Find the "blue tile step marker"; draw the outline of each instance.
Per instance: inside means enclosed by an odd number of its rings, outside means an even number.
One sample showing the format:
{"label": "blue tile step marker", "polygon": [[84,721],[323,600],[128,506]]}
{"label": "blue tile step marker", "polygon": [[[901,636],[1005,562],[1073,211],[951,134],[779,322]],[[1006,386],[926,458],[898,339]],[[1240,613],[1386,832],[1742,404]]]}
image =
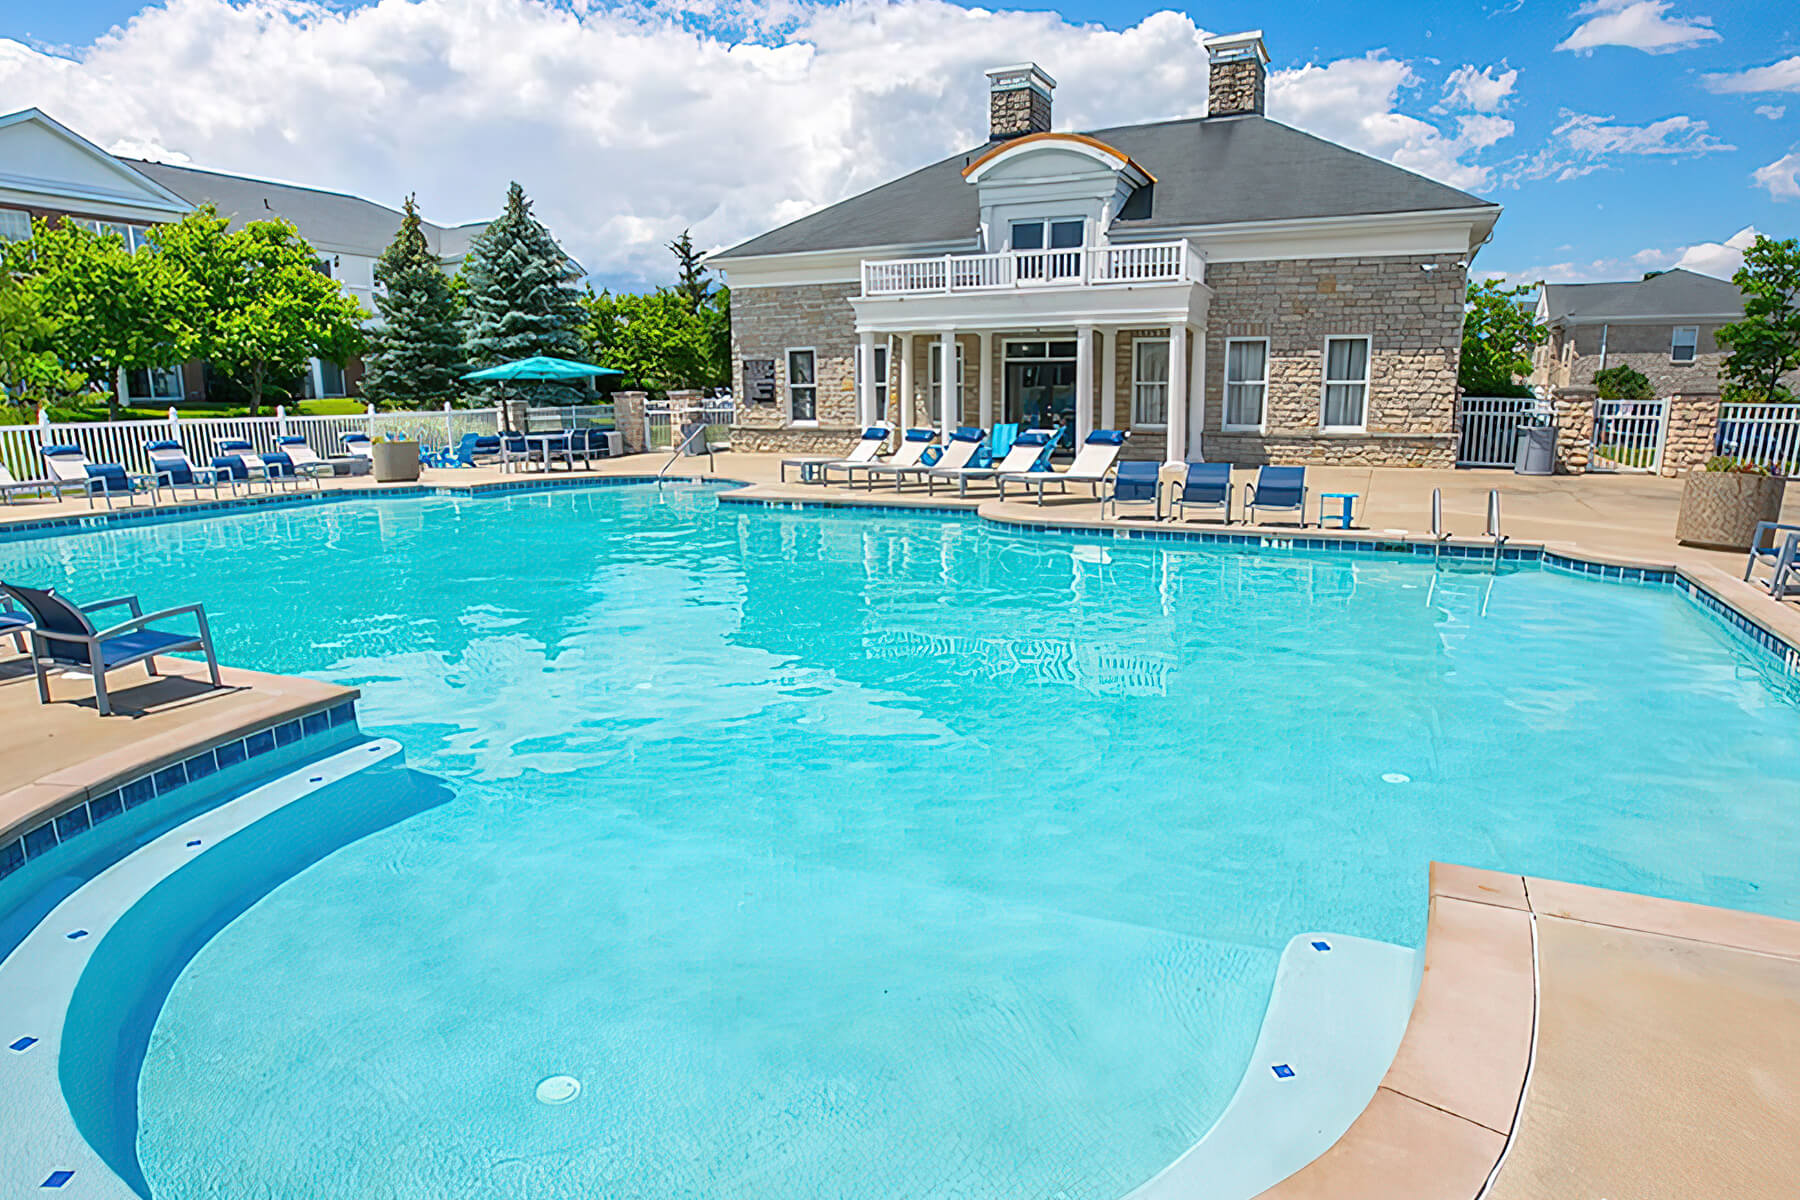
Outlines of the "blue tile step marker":
{"label": "blue tile step marker", "polygon": [[1286,1063],[1273,1065],[1271,1069],[1276,1077],[1282,1079],[1294,1078],[1295,1074],[1294,1069]]}
{"label": "blue tile step marker", "polygon": [[22,1053],[37,1043],[38,1039],[34,1037],[24,1036],[9,1044],[8,1049],[15,1052]]}
{"label": "blue tile step marker", "polygon": [[45,1189],[59,1189],[65,1186],[74,1176],[74,1172],[70,1170],[58,1170],[53,1172],[46,1178],[41,1187]]}

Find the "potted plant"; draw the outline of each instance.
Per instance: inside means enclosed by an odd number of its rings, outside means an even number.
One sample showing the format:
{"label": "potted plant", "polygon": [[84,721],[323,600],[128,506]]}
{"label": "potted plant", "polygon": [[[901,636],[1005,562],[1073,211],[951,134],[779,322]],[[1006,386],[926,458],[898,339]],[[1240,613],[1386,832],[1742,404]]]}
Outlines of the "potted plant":
{"label": "potted plant", "polygon": [[1779,520],[1786,480],[1754,462],[1720,454],[1686,475],[1675,533],[1679,542],[1707,548],[1749,550],[1758,522]]}
{"label": "potted plant", "polygon": [[371,443],[372,469],[375,480],[379,482],[407,482],[419,480],[420,475],[419,442],[392,437],[377,436]]}

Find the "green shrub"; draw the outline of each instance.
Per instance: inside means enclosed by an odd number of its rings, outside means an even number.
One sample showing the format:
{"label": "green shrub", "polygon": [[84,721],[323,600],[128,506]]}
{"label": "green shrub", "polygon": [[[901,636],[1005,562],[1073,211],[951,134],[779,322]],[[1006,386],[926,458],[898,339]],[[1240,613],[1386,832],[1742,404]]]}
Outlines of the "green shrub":
{"label": "green shrub", "polygon": [[1766,476],[1770,474],[1767,468],[1753,461],[1729,455],[1717,455],[1707,461],[1704,467],[1704,471],[1716,473],[1734,473],[1751,475]]}
{"label": "green shrub", "polygon": [[1596,372],[1594,382],[1600,399],[1610,400],[1649,401],[1657,398],[1653,385],[1644,374],[1626,363]]}

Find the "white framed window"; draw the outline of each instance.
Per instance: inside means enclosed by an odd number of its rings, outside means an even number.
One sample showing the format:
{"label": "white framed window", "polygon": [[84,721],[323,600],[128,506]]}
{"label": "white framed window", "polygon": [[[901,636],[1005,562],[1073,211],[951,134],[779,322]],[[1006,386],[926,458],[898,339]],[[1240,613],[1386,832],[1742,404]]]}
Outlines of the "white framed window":
{"label": "white framed window", "polygon": [[104,235],[118,235],[127,250],[135,252],[149,245],[148,227],[119,222],[74,218],[74,223],[97,234]]}
{"label": "white framed window", "polygon": [[0,241],[9,242],[29,240],[32,233],[30,214],[24,210],[5,208],[0,208]]}
{"label": "white framed window", "polygon": [[147,369],[134,369],[126,371],[126,394],[128,399],[151,401],[184,399],[180,368],[159,367]]}
{"label": "white framed window", "polygon": [[873,360],[875,411],[878,419],[884,418],[888,410],[889,390],[889,346],[879,342],[873,349]]}
{"label": "white framed window", "polygon": [[817,424],[817,384],[815,351],[810,348],[791,348],[786,352],[789,421],[796,424]]}
{"label": "white framed window", "polygon": [[[932,415],[934,420],[943,412],[942,341],[933,340],[929,345],[929,380],[933,406]],[[955,344],[955,395],[951,406],[953,414],[959,414],[963,411],[964,393],[964,350],[960,341]]]}
{"label": "white framed window", "polygon": [[1681,364],[1692,363],[1697,359],[1698,327],[1689,326],[1673,328],[1670,356],[1671,362]]}
{"label": "white framed window", "polygon": [[1132,365],[1131,420],[1133,428],[1162,429],[1167,425],[1170,373],[1170,340],[1166,337],[1137,337],[1132,341]]}
{"label": "white framed window", "polygon": [[1361,430],[1365,427],[1370,361],[1370,338],[1366,336],[1328,338],[1325,345],[1321,414],[1321,425],[1324,429]]}
{"label": "white framed window", "polygon": [[1261,432],[1265,424],[1269,339],[1227,339],[1225,361],[1224,408],[1222,416],[1222,429]]}
{"label": "white framed window", "polygon": [[1085,217],[1042,220],[1016,221],[1010,225],[1010,247],[1015,250],[1052,250],[1077,249],[1083,246],[1085,239]]}

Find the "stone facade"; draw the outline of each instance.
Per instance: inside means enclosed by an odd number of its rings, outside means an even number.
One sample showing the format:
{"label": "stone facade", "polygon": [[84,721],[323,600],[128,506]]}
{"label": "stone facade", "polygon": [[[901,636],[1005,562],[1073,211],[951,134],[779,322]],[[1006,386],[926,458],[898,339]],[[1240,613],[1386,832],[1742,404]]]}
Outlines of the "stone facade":
{"label": "stone facade", "polygon": [[995,141],[1050,130],[1052,118],[1052,104],[1050,98],[1035,88],[1027,86],[992,90],[990,94],[990,135]]}
{"label": "stone facade", "polygon": [[1684,474],[1691,468],[1702,465],[1714,455],[1721,398],[1717,393],[1690,395],[1676,395],[1669,398],[1666,433],[1660,471],[1663,476],[1674,477]]}
{"label": "stone facade", "polygon": [[1215,60],[1209,69],[1208,115],[1213,117],[1251,113],[1260,114],[1264,112],[1266,73],[1260,60],[1254,57],[1223,60]]}
{"label": "stone facade", "polygon": [[[1206,275],[1215,292],[1207,328],[1206,403],[1203,445],[1207,457],[1241,463],[1306,463],[1387,466],[1452,466],[1455,458],[1455,409],[1466,274],[1455,255],[1356,257],[1212,264]],[[1325,341],[1330,336],[1369,336],[1370,376],[1363,432],[1320,431]],[[1222,428],[1226,342],[1232,338],[1268,338],[1269,358],[1263,433],[1227,431]]]}
{"label": "stone facade", "polygon": [[[1721,386],[1720,370],[1728,354],[1716,341],[1713,333],[1724,323],[1699,324],[1696,358],[1688,364],[1671,361],[1671,348],[1675,324],[1611,324],[1604,327],[1606,367],[1629,365],[1648,377],[1657,395],[1718,393]],[[1532,383],[1558,387],[1591,385],[1601,365],[1602,326],[1580,325],[1554,331],[1539,352],[1539,368],[1533,372]]]}
{"label": "stone facade", "polygon": [[[1339,258],[1212,265],[1207,274],[1215,293],[1206,330],[1205,457],[1245,464],[1274,463],[1451,466],[1455,456],[1454,414],[1465,273],[1452,255],[1435,257]],[[740,288],[733,293],[733,386],[741,408],[733,445],[750,451],[820,453],[848,448],[858,432],[852,283]],[[1105,334],[1106,353],[1095,355],[1095,424],[1132,430],[1123,457],[1157,460],[1166,456],[1166,433],[1159,427],[1132,428],[1133,346],[1138,338],[1168,336],[1165,328],[1127,328]],[[1325,339],[1337,335],[1371,338],[1370,377],[1363,432],[1320,431]],[[1221,430],[1226,344],[1227,337],[1268,337],[1270,348],[1265,430],[1260,433]],[[923,330],[911,338],[913,394],[900,396],[901,338],[894,338],[888,366],[886,419],[899,424],[936,424],[928,365],[937,334]],[[788,420],[787,350],[813,349],[818,381],[817,424],[798,427]],[[995,420],[1004,419],[1004,343],[1014,337],[1072,340],[1076,332],[1022,330],[993,332],[989,353]],[[961,333],[964,379],[958,424],[979,424],[979,337]],[[742,376],[746,357],[775,360],[776,403],[750,405]],[[1113,408],[1106,409],[1105,372],[1113,374]]]}

